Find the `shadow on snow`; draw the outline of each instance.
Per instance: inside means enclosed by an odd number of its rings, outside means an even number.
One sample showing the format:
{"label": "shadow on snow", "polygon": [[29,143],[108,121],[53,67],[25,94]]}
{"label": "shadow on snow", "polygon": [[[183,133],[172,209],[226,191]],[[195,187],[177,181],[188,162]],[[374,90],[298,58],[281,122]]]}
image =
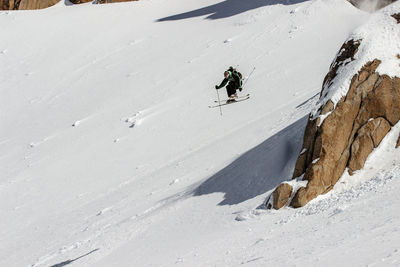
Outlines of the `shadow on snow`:
{"label": "shadow on snow", "polygon": [[301,148],[303,135],[308,117],[307,115],[297,121],[279,132],[256,147],[250,150],[238,158],[232,163],[211,177],[199,186],[194,192],[194,196],[199,196],[219,192],[225,193],[224,200],[218,205],[232,205],[240,203],[253,198],[266,192],[274,188],[281,182],[291,178],[295,163]]}
{"label": "shadow on snow", "polygon": [[225,18],[233,16],[255,9],[265,6],[276,5],[280,4],[285,5],[291,5],[299,3],[306,1],[307,0],[249,0],[245,1],[241,0],[225,0],[225,1],[212,5],[206,7],[183,13],[162,18],[157,20],[158,22],[187,19],[195,17],[208,15],[207,19],[218,19]]}
{"label": "shadow on snow", "polygon": [[70,264],[76,261],[93,253],[94,252],[99,250],[99,248],[95,249],[81,256],[74,259],[65,261],[51,266],[49,267],[62,267]]}

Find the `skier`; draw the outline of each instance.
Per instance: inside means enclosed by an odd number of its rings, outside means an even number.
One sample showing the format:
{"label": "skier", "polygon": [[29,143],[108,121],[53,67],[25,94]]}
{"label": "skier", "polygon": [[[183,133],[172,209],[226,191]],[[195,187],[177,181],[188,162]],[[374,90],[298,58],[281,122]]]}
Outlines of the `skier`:
{"label": "skier", "polygon": [[224,72],[224,79],[219,86],[217,84],[215,87],[217,90],[223,87],[228,83],[226,87],[228,98],[228,99],[226,103],[235,102],[235,98],[237,98],[237,94],[236,92],[238,88],[240,92],[241,90],[242,92],[242,76],[240,72],[236,71],[237,70],[230,66],[228,70]]}

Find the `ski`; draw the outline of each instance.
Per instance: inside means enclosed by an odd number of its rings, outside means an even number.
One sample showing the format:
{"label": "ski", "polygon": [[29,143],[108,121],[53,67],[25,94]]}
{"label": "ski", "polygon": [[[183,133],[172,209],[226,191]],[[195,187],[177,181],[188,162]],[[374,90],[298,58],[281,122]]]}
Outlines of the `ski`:
{"label": "ski", "polygon": [[226,103],[227,102],[217,105],[211,105],[207,107],[211,108],[215,108],[220,107],[226,105],[232,104],[244,101],[249,99],[250,97],[248,96],[244,98],[242,98],[240,99],[232,102]]}
{"label": "ski", "polygon": [[[249,98],[250,96],[250,94],[247,94],[243,96],[239,96],[235,99],[237,100],[240,100],[244,98]],[[225,102],[229,99],[224,99],[226,100],[221,100],[221,102]],[[213,102],[218,103],[218,101],[216,100]]]}

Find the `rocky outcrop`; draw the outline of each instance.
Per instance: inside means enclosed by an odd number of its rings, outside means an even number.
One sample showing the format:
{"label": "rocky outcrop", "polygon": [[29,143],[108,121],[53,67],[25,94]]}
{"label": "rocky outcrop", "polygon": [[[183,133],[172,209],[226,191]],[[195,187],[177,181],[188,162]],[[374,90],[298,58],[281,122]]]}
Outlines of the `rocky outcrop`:
{"label": "rocky outcrop", "polygon": [[[0,10],[24,10],[43,9],[54,5],[60,1],[61,0],[0,0]],[[68,0],[72,3],[75,4],[79,4],[91,2],[99,4],[112,3],[123,2],[136,1],[138,0],[94,0]]]}
{"label": "rocky outcrop", "polygon": [[321,117],[317,119],[310,118],[307,127],[310,135],[306,136],[303,147],[306,151],[304,155],[300,155],[295,168],[295,176],[304,173],[304,180],[308,181],[307,186],[299,189],[296,193],[290,205],[294,207],[301,207],[317,196],[331,190],[348,166],[350,174],[364,166],[365,161],[374,148],[377,147],[390,128],[400,120],[400,79],[377,74],[376,69],[380,63],[379,59],[366,64],[353,78],[347,95],[337,105],[332,111],[332,103],[328,101],[321,109],[321,116],[331,112],[321,124]]}
{"label": "rocky outcrop", "polygon": [[288,202],[291,196],[293,189],[293,187],[287,183],[283,183],[279,185],[273,193],[273,203],[272,207],[275,209],[279,209],[286,205]]}
{"label": "rocky outcrop", "polygon": [[[288,204],[293,207],[302,207],[314,198],[331,190],[347,167],[350,174],[362,168],[369,154],[377,147],[388,132],[400,119],[400,78],[379,74],[376,70],[381,65],[381,60],[376,59],[367,63],[352,77],[347,94],[340,99],[336,104],[330,100],[320,106],[316,117],[310,115],[303,139],[303,144],[301,152],[297,160],[293,174],[293,178],[297,178],[303,175],[303,180],[308,181],[307,186],[299,188],[289,204],[291,190],[284,183],[278,186],[273,193],[273,208],[278,209]],[[336,58],[324,80],[323,88],[329,88],[336,76],[339,69],[353,61],[362,40],[349,40],[341,48]],[[320,96],[326,95],[323,89]]]}
{"label": "rocky outcrop", "polygon": [[80,4],[84,3],[93,2],[93,0],[69,0],[71,3],[76,4]]}
{"label": "rocky outcrop", "polygon": [[[400,55],[398,51],[400,24],[400,1],[388,6],[383,10],[371,15],[371,19],[363,26],[354,31],[349,39],[342,45],[323,82],[320,98],[315,108],[310,114],[305,131],[301,151],[296,162],[289,188],[284,182],[275,189],[267,203],[272,208],[278,209],[284,206],[301,207],[319,195],[329,192],[347,169],[351,176],[363,167],[371,152],[378,146],[394,125],[400,121]],[[400,136],[396,145],[400,147]]]}
{"label": "rocky outcrop", "polygon": [[[327,86],[329,87],[332,82],[332,80],[336,77],[338,69],[344,65],[348,64],[349,62],[354,60],[354,57],[357,52],[360,45],[360,40],[355,40],[351,39],[343,44],[339,51],[339,52],[333,64],[331,65],[330,70],[326,76],[325,77],[323,83],[323,89],[326,85]],[[332,105],[330,105],[330,109],[334,109]],[[322,90],[320,95],[321,96],[322,94]]]}
{"label": "rocky outcrop", "polygon": [[60,1],[61,0],[21,0],[18,9],[21,10],[26,10],[39,9],[43,9],[54,5]]}
{"label": "rocky outcrop", "polygon": [[76,4],[80,4],[90,2],[92,2],[96,4],[100,4],[113,3],[122,2],[139,1],[137,0],[94,0],[96,1],[90,0],[70,0],[71,3]]}
{"label": "rocky outcrop", "polygon": [[392,16],[395,20],[396,18],[397,23],[400,23],[400,13],[395,13],[397,14],[393,14]]}
{"label": "rocky outcrop", "polygon": [[54,5],[60,1],[61,0],[0,0],[2,1],[2,5],[0,6],[2,10],[17,10],[36,9],[41,9],[49,7]]}
{"label": "rocky outcrop", "polygon": [[399,136],[397,142],[396,147],[397,149],[400,145],[400,136]]}
{"label": "rocky outcrop", "polygon": [[97,3],[100,4],[113,3],[122,2],[137,1],[139,0],[97,0]]}

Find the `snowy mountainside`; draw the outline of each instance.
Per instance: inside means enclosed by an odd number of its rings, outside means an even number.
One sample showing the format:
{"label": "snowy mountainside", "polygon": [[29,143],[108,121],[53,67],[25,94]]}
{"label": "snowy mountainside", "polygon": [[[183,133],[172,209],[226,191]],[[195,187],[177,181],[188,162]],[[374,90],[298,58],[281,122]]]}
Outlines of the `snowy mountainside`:
{"label": "snowy mountainside", "polygon": [[[13,12],[0,12],[0,23],[5,26],[0,39],[0,124],[0,213],[4,219],[0,220],[0,266],[45,266],[69,264],[79,266],[169,266],[180,264],[187,266],[223,265],[308,265],[318,259],[331,265],[339,252],[345,252],[342,260],[356,260],[347,249],[352,248],[365,253],[362,263],[374,263],[381,257],[392,261],[398,259],[398,235],[394,235],[399,219],[394,210],[399,199],[394,193],[399,184],[388,176],[399,171],[382,163],[386,169],[379,177],[394,185],[377,187],[370,196],[354,196],[353,200],[319,206],[318,201],[307,208],[276,213],[255,209],[278,183],[287,179],[299,150],[306,116],[314,105],[324,76],[335,53],[351,31],[365,21],[369,15],[358,10],[345,1],[334,0],[296,1],[234,1],[154,0],[98,6],[89,4],[67,6],[62,2],[46,10]],[[245,76],[256,67],[243,92],[252,94],[250,100],[224,107],[222,117],[217,109],[207,108],[218,97],[213,86],[222,80],[222,72],[230,65],[237,66]],[[375,200],[387,195],[394,205],[382,210]],[[363,221],[367,215],[371,220],[349,235],[356,222]],[[365,206],[357,208],[366,202],[377,216],[373,218]],[[316,241],[309,247],[308,240]],[[219,93],[225,99],[223,88]],[[358,232],[361,238],[353,239]],[[372,238],[363,237],[368,232]],[[326,242],[320,240],[330,235]],[[324,254],[333,250],[329,257]]]}

